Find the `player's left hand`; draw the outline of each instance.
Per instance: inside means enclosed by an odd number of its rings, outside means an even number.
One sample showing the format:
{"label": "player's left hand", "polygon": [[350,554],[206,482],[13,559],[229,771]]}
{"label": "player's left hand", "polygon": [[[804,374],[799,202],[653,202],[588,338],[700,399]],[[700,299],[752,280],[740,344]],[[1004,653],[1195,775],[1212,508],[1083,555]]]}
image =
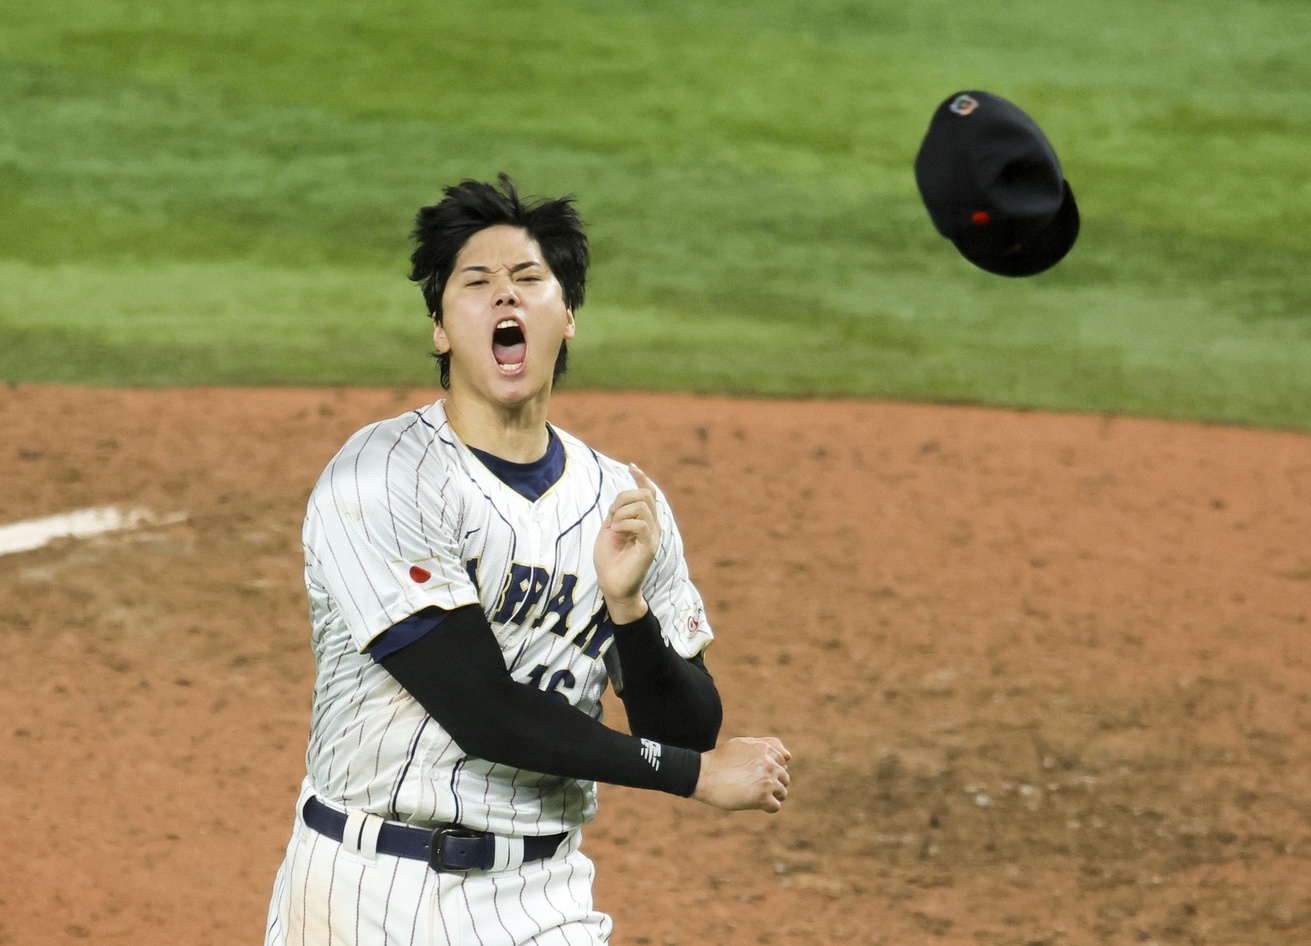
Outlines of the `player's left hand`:
{"label": "player's left hand", "polygon": [[647,605],[641,593],[641,587],[659,546],[661,533],[657,509],[655,485],[645,473],[633,463],[628,466],[636,481],[636,488],[620,492],[615,498],[597,537],[594,553],[594,561],[600,587],[612,620],[617,624],[626,624],[639,619],[646,613]]}

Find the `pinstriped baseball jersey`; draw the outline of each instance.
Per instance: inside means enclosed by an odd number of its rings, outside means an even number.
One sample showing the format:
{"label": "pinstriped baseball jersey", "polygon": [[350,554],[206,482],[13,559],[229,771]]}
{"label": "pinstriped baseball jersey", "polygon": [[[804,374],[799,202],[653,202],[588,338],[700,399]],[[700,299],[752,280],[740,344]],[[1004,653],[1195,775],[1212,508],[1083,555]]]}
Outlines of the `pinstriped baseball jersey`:
{"label": "pinstriped baseball jersey", "polygon": [[[626,467],[556,429],[566,454],[563,476],[536,501],[530,501],[500,480],[456,437],[439,402],[359,430],[330,462],[310,496],[303,538],[317,675],[307,767],[315,792],[339,805],[409,822],[453,822],[506,835],[547,834],[574,829],[589,821],[595,812],[595,784],[519,770],[468,756],[366,651],[371,642],[390,627],[428,606],[449,609],[478,603],[486,613],[514,679],[560,696],[597,719],[609,675],[605,658],[613,637],[592,563],[596,537],[615,494],[636,484]],[[687,658],[701,652],[712,638],[699,594],[689,578],[677,527],[660,497],[661,545],[642,589],[671,647]]]}

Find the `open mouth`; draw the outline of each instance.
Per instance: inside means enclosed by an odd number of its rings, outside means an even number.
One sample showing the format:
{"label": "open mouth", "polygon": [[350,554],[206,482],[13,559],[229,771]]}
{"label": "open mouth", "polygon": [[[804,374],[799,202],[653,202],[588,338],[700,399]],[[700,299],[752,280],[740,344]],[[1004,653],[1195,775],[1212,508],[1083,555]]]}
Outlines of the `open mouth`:
{"label": "open mouth", "polygon": [[503,370],[512,370],[521,367],[525,359],[526,341],[522,328],[518,322],[512,319],[505,319],[497,324],[493,334],[492,348],[494,359]]}

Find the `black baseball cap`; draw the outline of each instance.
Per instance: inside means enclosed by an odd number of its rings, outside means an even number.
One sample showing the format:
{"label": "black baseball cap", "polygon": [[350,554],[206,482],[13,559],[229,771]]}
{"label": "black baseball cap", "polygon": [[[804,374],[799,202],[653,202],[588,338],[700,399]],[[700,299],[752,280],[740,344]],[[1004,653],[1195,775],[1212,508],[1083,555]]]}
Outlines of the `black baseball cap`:
{"label": "black baseball cap", "polygon": [[1031,276],[1051,268],[1070,251],[1079,233],[1080,219],[1075,199],[1051,144],[1031,117],[1008,100],[984,91],[961,91],[950,96],[937,107],[915,160],[915,179],[934,225],[969,262],[991,273],[1014,277]]}

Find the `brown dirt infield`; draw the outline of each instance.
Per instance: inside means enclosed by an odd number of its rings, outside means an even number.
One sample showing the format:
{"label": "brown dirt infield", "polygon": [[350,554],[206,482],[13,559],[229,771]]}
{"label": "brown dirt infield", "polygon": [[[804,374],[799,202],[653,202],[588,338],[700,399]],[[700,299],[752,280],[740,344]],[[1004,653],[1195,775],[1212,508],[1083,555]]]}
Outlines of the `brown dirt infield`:
{"label": "brown dirt infield", "polygon": [[[727,700],[725,734],[777,734],[795,751],[793,795],[782,815],[721,814],[689,801],[608,787],[585,847],[599,864],[598,904],[616,917],[616,944],[775,943],[1079,944],[1084,943],[1285,944],[1311,941],[1311,436],[1112,418],[870,403],[784,402],[563,392],[553,419],[615,457],[636,460],[667,490],[719,637],[708,658]],[[260,942],[271,880],[284,846],[303,765],[311,675],[298,534],[305,496],[322,465],[354,428],[424,402],[432,392],[319,390],[114,390],[13,386],[0,391],[0,524],[93,506],[142,507],[187,519],[0,557],[0,944],[231,944]]]}

